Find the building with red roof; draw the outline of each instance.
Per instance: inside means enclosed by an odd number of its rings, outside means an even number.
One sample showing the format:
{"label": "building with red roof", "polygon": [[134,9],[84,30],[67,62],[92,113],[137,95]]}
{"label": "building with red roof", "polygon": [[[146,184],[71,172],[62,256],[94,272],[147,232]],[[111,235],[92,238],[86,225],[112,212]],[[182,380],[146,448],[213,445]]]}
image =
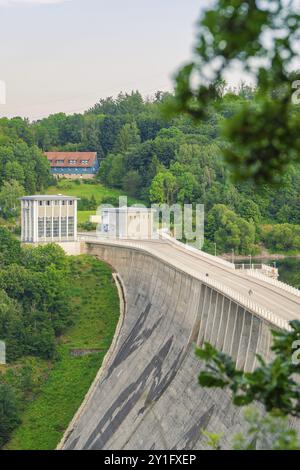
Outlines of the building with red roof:
{"label": "building with red roof", "polygon": [[99,169],[99,165],[96,152],[44,152],[50,164],[51,168],[51,173],[58,178],[81,179],[87,179],[94,178]]}

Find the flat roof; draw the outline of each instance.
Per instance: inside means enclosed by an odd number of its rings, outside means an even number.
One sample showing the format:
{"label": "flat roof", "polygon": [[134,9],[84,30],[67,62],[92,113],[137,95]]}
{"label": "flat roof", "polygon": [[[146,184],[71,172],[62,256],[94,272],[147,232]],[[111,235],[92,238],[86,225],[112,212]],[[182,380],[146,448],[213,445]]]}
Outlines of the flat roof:
{"label": "flat roof", "polygon": [[39,200],[44,200],[48,201],[53,200],[79,200],[81,199],[73,196],[67,196],[59,194],[57,195],[35,195],[25,196],[18,199],[21,200],[34,200],[32,201]]}
{"label": "flat roof", "polygon": [[116,207],[118,208],[110,207],[103,207],[102,206],[101,211],[114,212],[155,212],[156,210],[152,208],[138,207],[134,207],[130,206],[132,207]]}

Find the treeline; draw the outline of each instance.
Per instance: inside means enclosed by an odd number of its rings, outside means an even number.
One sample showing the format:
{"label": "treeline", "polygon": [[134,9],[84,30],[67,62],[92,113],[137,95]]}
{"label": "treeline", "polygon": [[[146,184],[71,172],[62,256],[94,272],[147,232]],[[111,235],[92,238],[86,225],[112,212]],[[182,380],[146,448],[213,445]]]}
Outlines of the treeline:
{"label": "treeline", "polygon": [[6,342],[7,361],[11,362],[23,356],[32,355],[47,359],[52,359],[55,351],[55,338],[61,335],[64,330],[72,324],[72,318],[68,303],[68,296],[66,286],[66,277],[68,273],[68,260],[62,249],[56,245],[41,246],[36,248],[26,247],[21,247],[20,243],[5,227],[0,227],[0,338]]}
{"label": "treeline", "polygon": [[18,198],[25,194],[33,194],[37,192],[41,192],[51,182],[50,168],[47,160],[40,149],[35,144],[32,126],[28,121],[20,118],[7,119],[3,117],[0,121],[0,217],[7,219],[15,217],[18,213]]}
{"label": "treeline", "polygon": [[[33,377],[32,368],[24,362],[26,358],[34,357],[50,361],[56,359],[56,340],[66,329],[72,325],[74,320],[72,311],[70,307],[70,298],[68,291],[70,268],[69,260],[61,248],[55,245],[50,245],[33,248],[22,248],[19,241],[4,227],[0,227],[0,339],[6,343],[6,360],[9,365],[19,359],[19,366],[0,375],[0,447],[8,440],[13,430],[20,422],[19,417],[23,402],[29,399],[41,385],[37,382],[37,377]],[[39,383],[45,379],[40,376]]]}
{"label": "treeline", "polygon": [[[96,151],[101,164],[98,178],[105,186],[122,189],[125,194],[148,202],[163,203],[201,203],[205,205],[207,224],[218,226],[218,234],[206,226],[206,248],[213,251],[213,244],[217,242],[218,252],[231,251],[247,254],[259,250],[258,246],[265,241],[260,228],[264,224],[300,224],[300,165],[291,165],[284,177],[284,183],[280,187],[256,186],[251,182],[234,184],[229,170],[223,159],[221,150],[228,145],[222,140],[220,130],[226,119],[247,102],[255,100],[255,91],[243,85],[239,90],[226,92],[216,108],[211,106],[207,118],[195,126],[188,117],[166,118],[163,110],[170,95],[159,92],[151,99],[144,100],[139,92],[121,94],[116,98],[103,99],[84,114],[67,115],[59,113],[33,123],[17,118],[13,120],[0,120],[0,132],[13,141],[20,139],[7,162],[7,151],[2,152],[6,159],[2,169],[2,181],[19,182],[27,192],[34,192],[47,184],[48,173],[47,162],[40,160],[41,150]],[[81,208],[94,207],[94,201],[82,201]],[[11,202],[6,209],[4,201],[9,199],[4,194],[2,206],[5,213],[11,211]],[[35,170],[24,171],[29,160],[35,166]],[[5,188],[1,190],[16,194],[18,188]],[[25,146],[30,155],[24,151],[20,151],[20,145]],[[3,144],[0,139],[0,151]],[[24,159],[19,161],[21,153]]]}

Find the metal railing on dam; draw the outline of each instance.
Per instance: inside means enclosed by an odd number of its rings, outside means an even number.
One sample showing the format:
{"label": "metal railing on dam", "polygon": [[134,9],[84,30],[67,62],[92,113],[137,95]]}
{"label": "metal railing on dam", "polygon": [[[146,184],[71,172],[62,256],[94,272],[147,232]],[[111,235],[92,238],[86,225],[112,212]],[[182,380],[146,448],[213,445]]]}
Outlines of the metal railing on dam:
{"label": "metal railing on dam", "polygon": [[[85,252],[110,264],[122,279],[125,312],[122,324],[101,374],[97,377],[83,406],[66,433],[60,448],[70,449],[206,449],[206,440],[199,430],[222,434],[222,448],[231,448],[231,435],[243,431],[244,424],[242,411],[233,406],[229,390],[199,388],[197,377],[203,366],[195,356],[195,345],[201,347],[204,342],[209,342],[235,360],[238,368],[251,372],[257,365],[257,353],[268,361],[272,355],[270,350],[271,340],[270,328],[274,328],[276,319],[261,311],[257,311],[251,300],[238,295],[234,288],[230,292],[226,279],[240,279],[238,273],[221,264],[216,268],[215,264],[178,250],[165,241],[156,244],[133,241],[124,242],[100,241],[87,237],[82,242]],[[241,279],[247,286],[255,281],[245,276]],[[221,275],[225,283],[218,284]],[[210,269],[209,278],[204,273]]]}
{"label": "metal railing on dam", "polygon": [[[190,269],[192,275],[201,280],[208,285],[214,288],[238,303],[244,306],[259,316],[260,316],[278,328],[282,329],[291,330],[288,322],[269,310],[260,306],[249,298],[230,288],[224,284],[202,274],[198,270],[191,271]],[[221,258],[213,256],[188,245],[186,245],[167,235],[163,234],[161,239],[181,250],[185,250],[194,256],[200,259],[204,258],[227,267],[234,270],[235,269],[235,265]],[[148,252],[157,257],[156,251],[141,241],[135,240],[124,240],[102,239],[93,235],[85,235],[80,237],[82,241],[92,241],[102,243],[111,243],[120,246],[127,246]],[[300,296],[300,291],[276,280],[269,278],[253,269],[249,269],[246,273],[262,280],[269,280],[272,285],[276,285],[282,288],[286,285],[286,290],[292,293],[296,290]]]}
{"label": "metal railing on dam", "polygon": [[264,282],[266,282],[275,287],[279,289],[282,289],[298,297],[300,297],[300,290],[283,282],[276,279],[271,278],[267,276],[262,273],[258,272],[252,269],[247,271],[247,275],[251,276]]}

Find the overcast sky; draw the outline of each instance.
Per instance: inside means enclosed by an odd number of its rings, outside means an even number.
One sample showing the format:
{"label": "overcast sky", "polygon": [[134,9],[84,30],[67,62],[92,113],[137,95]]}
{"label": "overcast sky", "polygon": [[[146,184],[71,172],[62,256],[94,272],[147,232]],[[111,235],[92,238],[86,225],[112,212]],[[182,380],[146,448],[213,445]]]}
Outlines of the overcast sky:
{"label": "overcast sky", "polygon": [[0,105],[0,116],[10,116],[19,115],[35,119],[60,111],[68,113],[81,112],[91,106],[101,98],[117,94],[121,91],[129,91],[139,89],[143,95],[153,94],[157,90],[169,90],[172,86],[172,76],[178,67],[191,56],[191,49],[195,36],[195,24],[200,12],[200,8],[207,4],[208,0],[0,0],[0,80],[6,83],[7,96],[6,105]]}

